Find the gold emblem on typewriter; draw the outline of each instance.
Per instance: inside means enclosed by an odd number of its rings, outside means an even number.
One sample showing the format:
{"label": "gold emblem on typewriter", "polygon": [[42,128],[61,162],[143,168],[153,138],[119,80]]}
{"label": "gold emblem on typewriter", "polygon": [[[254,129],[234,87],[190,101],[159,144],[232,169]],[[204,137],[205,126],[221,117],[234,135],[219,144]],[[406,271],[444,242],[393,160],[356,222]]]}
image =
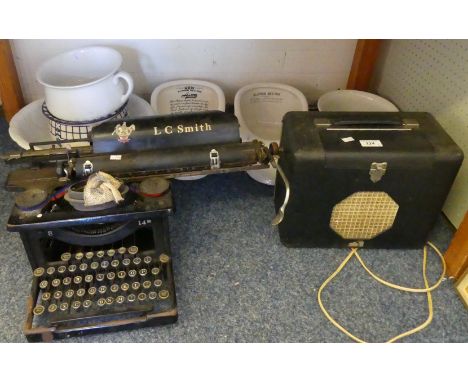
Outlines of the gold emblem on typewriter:
{"label": "gold emblem on typewriter", "polygon": [[133,124],[129,126],[126,125],[126,121],[121,124],[117,124],[112,135],[114,135],[114,134],[118,136],[118,141],[122,143],[126,143],[129,142],[130,138],[129,138],[131,134],[135,131],[135,125]]}

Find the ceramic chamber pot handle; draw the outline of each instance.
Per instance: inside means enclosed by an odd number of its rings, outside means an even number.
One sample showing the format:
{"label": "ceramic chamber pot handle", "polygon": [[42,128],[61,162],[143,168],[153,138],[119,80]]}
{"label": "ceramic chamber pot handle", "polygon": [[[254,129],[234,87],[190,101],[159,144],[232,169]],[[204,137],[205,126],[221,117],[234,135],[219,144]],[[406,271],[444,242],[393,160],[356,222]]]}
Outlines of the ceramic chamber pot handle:
{"label": "ceramic chamber pot handle", "polygon": [[133,80],[129,73],[128,73],[124,71],[119,71],[119,72],[115,74],[113,80],[116,85],[120,79],[127,83],[127,90],[121,97],[121,102],[122,104],[126,102],[132,93],[133,92],[134,84]]}

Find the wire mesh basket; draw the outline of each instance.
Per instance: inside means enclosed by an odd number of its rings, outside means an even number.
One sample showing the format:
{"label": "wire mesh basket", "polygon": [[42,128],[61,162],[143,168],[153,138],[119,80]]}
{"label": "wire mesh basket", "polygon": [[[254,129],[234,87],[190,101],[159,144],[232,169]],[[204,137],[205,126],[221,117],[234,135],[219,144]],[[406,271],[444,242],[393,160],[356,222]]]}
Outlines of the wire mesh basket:
{"label": "wire mesh basket", "polygon": [[113,113],[102,118],[94,120],[77,122],[62,120],[52,115],[44,102],[42,106],[42,111],[43,113],[49,121],[49,128],[50,132],[58,141],[67,140],[74,140],[87,139],[89,134],[94,127],[108,121],[122,119],[128,117],[127,103],[125,103],[117,110]]}

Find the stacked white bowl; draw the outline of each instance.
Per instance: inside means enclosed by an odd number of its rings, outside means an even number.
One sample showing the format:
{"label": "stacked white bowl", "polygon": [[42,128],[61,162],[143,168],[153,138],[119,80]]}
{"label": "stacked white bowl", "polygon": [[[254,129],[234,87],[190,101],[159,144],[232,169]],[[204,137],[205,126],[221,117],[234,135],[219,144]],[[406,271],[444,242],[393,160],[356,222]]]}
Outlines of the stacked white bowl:
{"label": "stacked white bowl", "polygon": [[52,58],[42,64],[35,75],[37,79],[45,88],[45,101],[42,108],[44,115],[48,118],[50,130],[57,140],[73,140],[86,139],[92,128],[108,120],[125,118],[127,114],[126,104],[133,90],[133,80],[129,74],[120,70],[122,63],[122,57],[119,52],[109,47],[91,46],[63,53]]}
{"label": "stacked white bowl", "polygon": [[[277,83],[253,83],[240,88],[235,96],[234,104],[235,114],[239,121],[242,141],[248,141],[257,140],[262,141],[267,147],[271,143],[280,141],[282,130],[282,119],[285,114],[290,111],[308,111],[308,104],[306,98],[299,90],[289,85]],[[276,177],[276,170],[272,167],[265,169],[247,171],[248,175],[257,181],[267,185],[274,186]]]}

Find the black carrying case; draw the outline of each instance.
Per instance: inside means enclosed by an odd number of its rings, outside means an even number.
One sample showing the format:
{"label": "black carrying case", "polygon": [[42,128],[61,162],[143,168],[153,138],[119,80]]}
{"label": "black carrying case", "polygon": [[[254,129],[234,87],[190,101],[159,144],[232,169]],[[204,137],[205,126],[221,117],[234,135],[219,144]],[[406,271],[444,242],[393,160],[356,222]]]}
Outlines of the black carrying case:
{"label": "black carrying case", "polygon": [[[417,112],[386,113],[381,112],[290,112],[284,116],[279,163],[289,181],[291,194],[279,232],[282,243],[291,247],[331,247],[362,246],[372,248],[417,248],[423,246],[445,200],[463,159],[463,152],[430,114]],[[396,208],[397,212],[386,228],[380,225],[381,232],[369,238],[367,230],[382,223],[379,218],[388,219],[387,212]],[[277,211],[283,202],[285,191],[284,181],[277,175],[275,191],[275,206]],[[383,203],[373,197],[385,195]],[[354,234],[348,234],[355,227],[362,227]],[[363,195],[370,198],[356,198]]]}

